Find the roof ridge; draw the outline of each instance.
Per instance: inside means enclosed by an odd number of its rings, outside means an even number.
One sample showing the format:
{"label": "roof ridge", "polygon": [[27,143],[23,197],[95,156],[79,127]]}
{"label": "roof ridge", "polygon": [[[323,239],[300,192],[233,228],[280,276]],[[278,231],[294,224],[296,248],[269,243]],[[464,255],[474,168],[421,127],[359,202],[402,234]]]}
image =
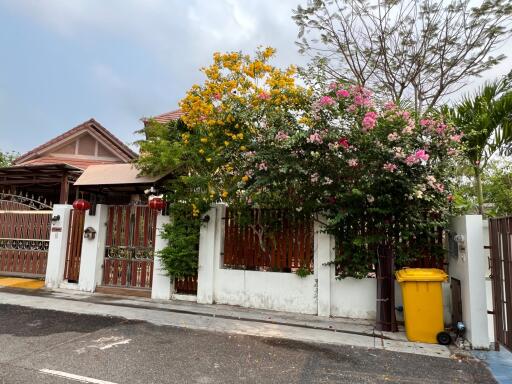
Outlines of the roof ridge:
{"label": "roof ridge", "polygon": [[15,165],[29,158],[33,155],[42,150],[62,140],[63,140],[81,130],[91,126],[91,125],[95,127],[108,139],[121,149],[122,152],[129,157],[134,158],[138,155],[133,151],[125,144],[123,143],[116,137],[107,129],[101,125],[98,121],[93,118],[91,118],[83,122],[70,129],[48,141],[17,157],[13,162]]}

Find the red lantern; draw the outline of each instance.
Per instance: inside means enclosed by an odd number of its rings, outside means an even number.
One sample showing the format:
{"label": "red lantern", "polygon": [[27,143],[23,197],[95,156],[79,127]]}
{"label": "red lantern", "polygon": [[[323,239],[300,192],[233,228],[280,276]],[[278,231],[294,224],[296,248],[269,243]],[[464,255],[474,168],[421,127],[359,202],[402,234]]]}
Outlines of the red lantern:
{"label": "red lantern", "polygon": [[90,209],[91,206],[89,202],[83,199],[78,199],[74,201],[72,205],[74,210],[81,211],[85,211],[89,209]]}
{"label": "red lantern", "polygon": [[151,209],[159,211],[164,209],[165,207],[165,202],[163,199],[158,197],[155,197],[149,200],[149,206]]}

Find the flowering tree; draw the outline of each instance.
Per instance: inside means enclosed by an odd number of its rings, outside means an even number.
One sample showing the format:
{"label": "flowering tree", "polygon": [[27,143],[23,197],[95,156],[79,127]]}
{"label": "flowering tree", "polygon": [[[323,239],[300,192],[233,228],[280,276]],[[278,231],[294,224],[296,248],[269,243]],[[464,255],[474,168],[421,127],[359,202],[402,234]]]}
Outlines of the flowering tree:
{"label": "flowering tree", "polygon": [[140,141],[141,153],[138,165],[146,173],[161,173],[169,170],[177,177],[169,183],[165,198],[170,202],[174,219],[172,224],[168,226],[165,235],[173,245],[164,250],[163,259],[169,272],[175,276],[191,275],[195,273],[197,266],[197,248],[199,229],[199,216],[208,210],[212,202],[222,201],[234,204],[244,198],[244,186],[250,181],[251,173],[244,172],[241,168],[256,150],[259,142],[268,130],[276,130],[276,127],[296,125],[296,117],[306,108],[309,98],[307,90],[296,84],[295,67],[280,69],[270,65],[269,61],[276,51],[271,48],[259,49],[253,57],[236,52],[214,54],[212,66],[201,69],[207,78],[202,85],[194,85],[179,104],[184,113],[182,120],[163,126],[155,122],[149,124],[145,129],[146,140]]}
{"label": "flowering tree", "polygon": [[376,263],[376,246],[384,244],[394,248],[398,263],[403,265],[434,252],[432,238],[437,229],[444,226],[450,199],[448,183],[461,135],[455,128],[434,117],[424,118],[417,124],[409,112],[389,103],[380,108],[373,103],[371,93],[362,87],[333,83],[323,92],[311,96],[309,107],[294,125],[274,126],[264,131],[255,146],[256,150],[244,159],[238,169],[244,169],[250,181],[236,194],[246,196],[246,203],[261,206],[284,206],[312,213],[323,213],[327,218],[327,231],[335,235],[340,250],[336,260],[341,265],[340,276],[365,277]]}
{"label": "flowering tree", "polygon": [[286,208],[306,214],[324,214],[326,230],[336,237],[338,247],[337,260],[339,276],[365,277],[372,272],[377,260],[377,245],[393,248],[399,265],[404,265],[433,252],[431,237],[435,229],[442,227],[449,207],[449,178],[461,135],[456,129],[443,121],[442,117],[424,116],[417,124],[411,113],[392,103],[380,106],[374,103],[371,92],[360,86],[336,83],[314,89],[297,87],[294,69],[280,70],[269,65],[268,61],[274,53],[272,49],[258,51],[254,59],[237,53],[214,56],[214,64],[203,70],[207,77],[203,85],[193,87],[181,103],[184,112],[183,123],[174,124],[171,135],[154,128],[156,134],[142,145],[141,165],[149,172],[164,159],[179,176],[169,187],[168,198],[183,217],[197,218],[212,202],[221,200],[239,208],[255,207]]}

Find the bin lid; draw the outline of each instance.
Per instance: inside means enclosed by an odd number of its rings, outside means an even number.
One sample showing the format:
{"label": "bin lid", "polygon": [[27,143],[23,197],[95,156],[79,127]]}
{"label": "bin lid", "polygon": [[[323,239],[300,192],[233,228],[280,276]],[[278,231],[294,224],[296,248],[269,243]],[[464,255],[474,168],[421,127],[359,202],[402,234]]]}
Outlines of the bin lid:
{"label": "bin lid", "polygon": [[443,270],[434,268],[405,268],[400,270],[395,273],[398,282],[417,281],[421,281],[423,282],[427,281],[436,282],[440,282],[447,281],[448,276]]}

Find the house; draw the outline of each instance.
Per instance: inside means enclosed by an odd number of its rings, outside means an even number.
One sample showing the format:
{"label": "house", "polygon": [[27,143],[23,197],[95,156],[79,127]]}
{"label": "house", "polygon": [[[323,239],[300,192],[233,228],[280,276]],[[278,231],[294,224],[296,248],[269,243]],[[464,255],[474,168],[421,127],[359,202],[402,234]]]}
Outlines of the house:
{"label": "house", "polygon": [[0,169],[0,190],[16,195],[26,195],[45,201],[48,206],[57,203],[63,204],[74,201],[76,195],[75,180],[89,167],[93,165],[110,164],[128,164],[137,158],[137,154],[94,119],[90,119],[22,155],[15,159],[12,166]]}

